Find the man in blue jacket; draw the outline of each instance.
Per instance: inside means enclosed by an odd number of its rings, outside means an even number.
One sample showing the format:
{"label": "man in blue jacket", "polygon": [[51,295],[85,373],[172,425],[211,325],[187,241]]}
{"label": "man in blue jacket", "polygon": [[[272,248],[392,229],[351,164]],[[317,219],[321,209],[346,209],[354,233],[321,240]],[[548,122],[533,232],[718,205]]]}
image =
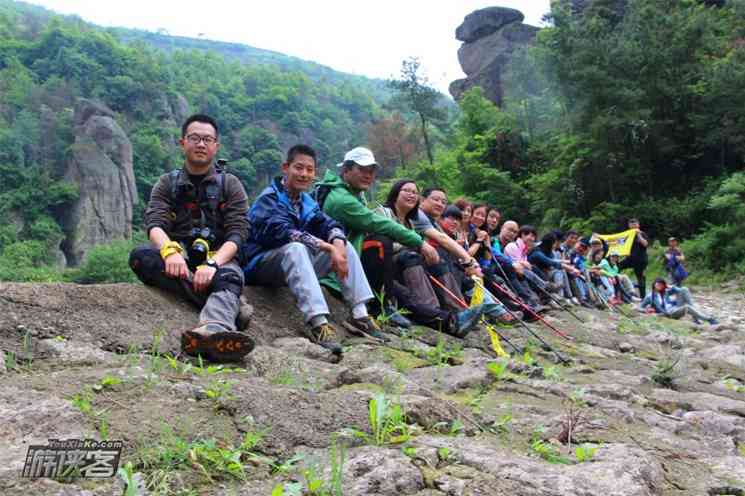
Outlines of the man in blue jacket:
{"label": "man in blue jacket", "polygon": [[293,293],[308,326],[308,338],[340,356],[342,349],[336,338],[336,331],[328,321],[329,310],[318,279],[333,271],[339,280],[344,298],[351,307],[352,316],[345,322],[346,329],[356,334],[383,340],[380,330],[367,313],[366,302],[374,298],[359,258],[352,244],[348,243],[342,226],[323,212],[307,192],[314,181],[316,169],[316,151],[307,145],[295,145],[288,151],[285,163],[281,166],[283,176],[275,179],[261,194],[254,203],[248,214],[250,225],[248,240],[242,247],[245,264],[244,273],[247,284],[272,286],[287,285]]}

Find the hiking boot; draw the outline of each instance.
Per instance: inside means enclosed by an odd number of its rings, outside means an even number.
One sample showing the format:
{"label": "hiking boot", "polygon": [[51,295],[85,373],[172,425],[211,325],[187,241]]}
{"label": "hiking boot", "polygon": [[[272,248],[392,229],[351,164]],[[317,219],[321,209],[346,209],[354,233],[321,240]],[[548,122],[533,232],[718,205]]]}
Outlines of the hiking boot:
{"label": "hiking boot", "polygon": [[571,301],[573,305],[577,306],[581,306],[581,305],[580,301],[575,297],[570,298],[570,302]]}
{"label": "hiking boot", "polygon": [[552,309],[551,308],[547,306],[540,304],[539,305],[533,306],[532,309],[535,313],[543,313],[547,312]]}
{"label": "hiking boot", "polygon": [[332,325],[327,322],[314,327],[307,332],[308,338],[313,342],[329,350],[336,355],[342,355],[342,349],[341,345],[337,340],[337,336],[336,331]]}
{"label": "hiking boot", "polygon": [[381,333],[381,330],[376,321],[369,316],[357,319],[351,317],[344,322],[344,325],[352,334],[372,339],[381,342],[386,342],[387,338]]}
{"label": "hiking boot", "polygon": [[410,328],[412,326],[412,322],[407,318],[399,312],[399,310],[390,306],[386,306],[384,312],[387,317],[387,322],[394,326],[406,329]]}
{"label": "hiking boot", "polygon": [[184,353],[191,356],[201,356],[212,362],[237,362],[253,350],[255,343],[247,334],[237,331],[228,330],[217,324],[209,323],[198,326],[194,329],[183,332],[181,338],[181,345]]}
{"label": "hiking boot", "polygon": [[452,328],[452,335],[456,337],[463,338],[477,325],[486,309],[485,304],[482,304],[471,307],[460,312],[455,315],[455,322]]}
{"label": "hiking boot", "polygon": [[240,303],[239,310],[236,320],[237,328],[242,331],[245,331],[249,327],[252,316],[254,312],[254,309],[252,305],[248,303],[243,294],[240,298],[239,303]]}

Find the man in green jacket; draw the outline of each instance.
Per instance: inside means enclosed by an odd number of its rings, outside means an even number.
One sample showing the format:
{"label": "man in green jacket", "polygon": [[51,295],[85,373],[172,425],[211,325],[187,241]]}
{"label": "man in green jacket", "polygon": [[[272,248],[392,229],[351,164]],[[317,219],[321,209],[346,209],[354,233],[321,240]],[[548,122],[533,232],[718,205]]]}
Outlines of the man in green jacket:
{"label": "man in green jacket", "polygon": [[[367,206],[364,194],[374,182],[378,167],[372,152],[368,148],[358,147],[346,153],[343,162],[337,164],[340,176],[329,170],[316,189],[316,199],[325,213],[339,222],[348,230],[347,240],[351,242],[361,258],[366,275],[373,291],[380,295],[382,290],[388,298],[396,293],[393,282],[395,271],[392,259],[394,243],[418,250],[427,264],[437,263],[439,259],[436,249],[424,241],[416,232],[370,210]],[[327,277],[323,282],[332,289],[338,289],[338,281]],[[375,302],[371,302],[371,310],[374,315],[384,309],[376,308]],[[399,319],[401,324],[405,324],[404,319]]]}

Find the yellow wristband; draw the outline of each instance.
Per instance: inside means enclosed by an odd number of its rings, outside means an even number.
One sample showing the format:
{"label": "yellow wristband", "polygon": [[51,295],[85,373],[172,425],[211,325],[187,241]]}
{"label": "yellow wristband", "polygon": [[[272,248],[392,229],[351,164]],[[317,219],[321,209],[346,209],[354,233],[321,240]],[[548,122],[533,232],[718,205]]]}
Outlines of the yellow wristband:
{"label": "yellow wristband", "polygon": [[179,243],[174,241],[169,241],[164,243],[160,250],[161,257],[164,260],[169,256],[175,253],[182,253],[183,249]]}

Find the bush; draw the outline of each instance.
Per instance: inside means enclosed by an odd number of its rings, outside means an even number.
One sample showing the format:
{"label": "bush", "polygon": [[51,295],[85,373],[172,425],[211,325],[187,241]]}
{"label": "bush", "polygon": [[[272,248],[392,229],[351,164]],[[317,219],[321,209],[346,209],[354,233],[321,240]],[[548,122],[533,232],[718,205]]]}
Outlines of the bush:
{"label": "bush", "polygon": [[104,245],[99,245],[91,249],[84,263],[72,277],[75,282],[86,284],[98,283],[137,282],[138,280],[128,265],[129,253],[139,241],[136,240],[120,240]]}

